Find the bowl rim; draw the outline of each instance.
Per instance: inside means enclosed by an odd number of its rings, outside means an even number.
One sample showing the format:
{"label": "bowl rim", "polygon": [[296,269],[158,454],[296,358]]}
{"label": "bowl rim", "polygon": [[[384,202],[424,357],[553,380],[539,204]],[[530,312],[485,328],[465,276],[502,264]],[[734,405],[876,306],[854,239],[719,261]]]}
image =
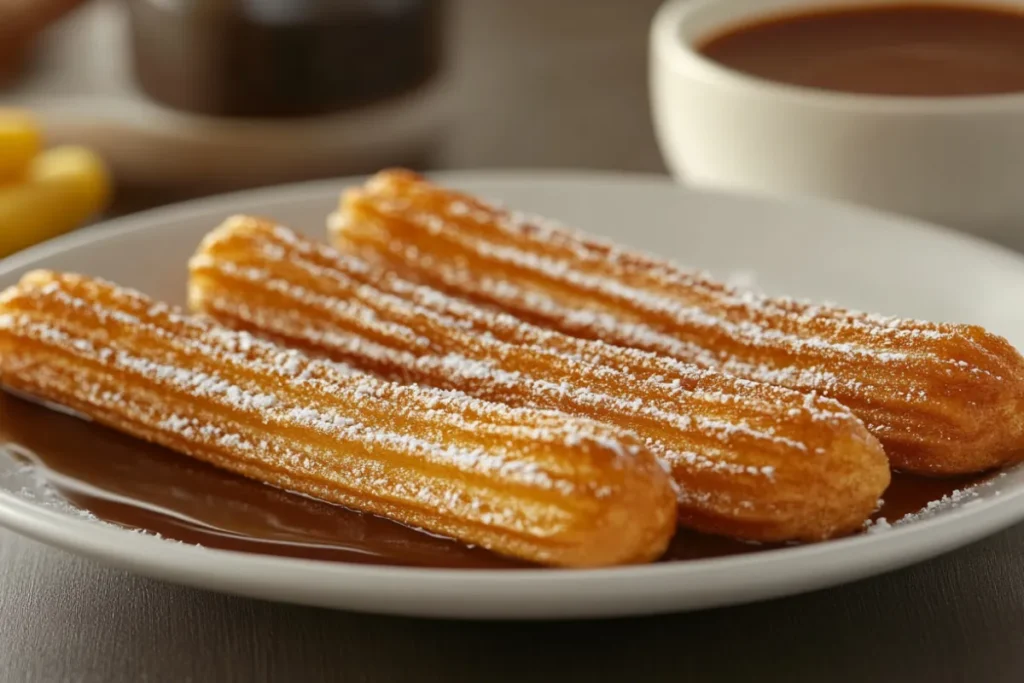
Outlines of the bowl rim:
{"label": "bowl rim", "polygon": [[[792,105],[862,113],[923,116],[976,115],[1002,115],[1024,111],[1024,92],[981,95],[949,96],[910,96],[865,94],[819,89],[782,83],[743,73],[706,57],[696,48],[695,41],[684,37],[682,28],[709,10],[724,5],[734,6],[743,19],[722,21],[719,30],[766,18],[796,15],[808,10],[853,8],[890,5],[884,0],[776,0],[772,2],[750,2],[743,0],[666,0],[655,13],[650,29],[651,68],[666,68],[675,74],[698,79],[705,83],[749,95],[780,100]],[[1024,0],[926,0],[923,5],[1007,9],[1024,13]],[[704,37],[715,34],[706,30]]]}

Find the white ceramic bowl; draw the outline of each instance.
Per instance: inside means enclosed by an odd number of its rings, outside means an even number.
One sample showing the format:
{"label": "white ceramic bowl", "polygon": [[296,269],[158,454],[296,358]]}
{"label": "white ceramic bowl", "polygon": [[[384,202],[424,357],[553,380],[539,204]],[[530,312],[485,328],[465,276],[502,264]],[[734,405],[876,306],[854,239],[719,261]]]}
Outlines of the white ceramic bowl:
{"label": "white ceramic bowl", "polygon": [[[809,195],[862,204],[957,227],[1016,246],[1024,245],[1024,94],[958,97],[905,97],[850,94],[785,85],[742,74],[703,57],[697,50],[701,41],[724,30],[763,17],[833,7],[892,4],[886,0],[669,0],[659,11],[652,25],[650,71],[653,115],[661,149],[674,175],[691,183],[759,193]],[[1024,9],[1024,0],[957,0],[957,4]]]}

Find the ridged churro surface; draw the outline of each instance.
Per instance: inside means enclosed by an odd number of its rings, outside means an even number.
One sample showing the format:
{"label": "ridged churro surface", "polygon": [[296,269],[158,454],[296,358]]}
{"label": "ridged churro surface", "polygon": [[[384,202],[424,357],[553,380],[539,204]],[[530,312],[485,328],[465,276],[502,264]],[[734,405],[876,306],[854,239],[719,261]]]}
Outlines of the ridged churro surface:
{"label": "ridged churro surface", "polygon": [[579,337],[652,351],[748,379],[832,397],[852,409],[882,442],[894,467],[915,473],[936,474],[970,473],[1020,461],[1024,455],[1024,359],[1007,341],[976,326],[899,319],[765,296],[726,287],[703,274],[587,236],[540,218],[520,215],[465,194],[438,187],[409,172],[381,172],[362,187],[346,192],[330,227],[336,246],[385,263],[412,279]]}
{"label": "ridged churro surface", "polygon": [[653,560],[663,552],[675,527],[676,504],[671,482],[653,456],[631,435],[585,419],[535,410],[516,410],[451,392],[389,383],[216,325],[100,280],[38,271],[25,276],[20,284],[0,294],[0,384],[67,407],[107,425],[258,480],[396,520],[512,556],[558,566],[597,566]]}
{"label": "ridged churro surface", "polygon": [[653,354],[579,339],[526,324],[508,315],[481,309],[403,280],[353,256],[344,255],[261,219],[237,216],[209,234],[190,263],[190,301],[192,306],[231,326],[258,332],[395,380],[450,389],[518,407],[554,409],[616,425],[635,432],[670,467],[679,489],[681,523],[696,529],[758,541],[817,540],[857,529],[871,513],[889,481],[889,467],[879,444],[854,415],[834,401],[733,378]]}

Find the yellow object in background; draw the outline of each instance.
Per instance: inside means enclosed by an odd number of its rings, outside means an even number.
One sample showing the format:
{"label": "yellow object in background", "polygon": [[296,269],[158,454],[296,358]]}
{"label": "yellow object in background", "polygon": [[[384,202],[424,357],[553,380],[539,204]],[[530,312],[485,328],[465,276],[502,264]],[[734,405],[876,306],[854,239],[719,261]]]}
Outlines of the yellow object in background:
{"label": "yellow object in background", "polygon": [[103,161],[93,151],[80,147],[68,146],[54,148],[43,152],[29,161],[20,183],[0,186],[0,258],[19,250],[69,231],[81,225],[85,220],[101,211],[108,203],[112,191],[109,173]]}
{"label": "yellow object in background", "polygon": [[41,149],[42,143],[42,135],[34,118],[28,113],[20,110],[0,108],[0,185],[21,181],[24,177],[31,162]]}

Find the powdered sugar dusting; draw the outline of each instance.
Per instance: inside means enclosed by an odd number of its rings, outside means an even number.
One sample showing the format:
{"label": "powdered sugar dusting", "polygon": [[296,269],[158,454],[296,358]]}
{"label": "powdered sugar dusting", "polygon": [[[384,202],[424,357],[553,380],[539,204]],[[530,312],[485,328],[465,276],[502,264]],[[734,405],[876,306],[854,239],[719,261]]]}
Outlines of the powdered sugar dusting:
{"label": "powdered sugar dusting", "polygon": [[702,273],[592,237],[538,217],[522,215],[400,174],[381,173],[358,192],[347,194],[340,211],[347,225],[334,227],[340,239],[395,266],[406,274],[447,291],[549,324],[573,335],[652,351],[753,380],[819,393],[855,407],[870,406],[871,428],[889,443],[921,444],[920,424],[929,424],[946,401],[950,413],[964,409],[963,402],[952,401],[941,388],[956,383],[989,393],[1011,377],[1020,384],[1024,369],[1017,353],[993,337],[981,338],[969,327],[896,318],[760,294],[743,287],[719,283]]}
{"label": "powdered sugar dusting", "polygon": [[[897,519],[877,518],[866,523],[864,529],[870,533],[879,533],[902,527],[917,522],[933,518],[937,515],[983,504],[987,498],[986,492],[1005,472],[992,478],[976,484],[953,490],[939,498],[928,502],[920,510],[904,515]],[[990,497],[996,497],[1000,496],[1000,491],[993,491]]]}
{"label": "powdered sugar dusting", "polygon": [[[629,435],[589,420],[570,418],[560,413],[511,409],[454,392],[387,383],[360,372],[338,370],[338,365],[282,349],[244,333],[231,332],[202,319],[192,319],[171,308],[161,309],[136,293],[72,276],[59,276],[43,288],[24,285],[5,297],[0,339],[39,344],[49,362],[21,366],[20,351],[4,357],[13,375],[28,376],[22,368],[34,367],[32,378],[43,395],[62,386],[101,415],[111,405],[130,412],[138,422],[165,435],[163,444],[186,438],[243,457],[247,452],[292,471],[309,471],[338,481],[338,485],[369,488],[381,478],[406,478],[395,490],[413,500],[442,507],[449,496],[443,480],[437,489],[429,479],[405,477],[422,462],[472,475],[522,486],[571,494],[581,485],[597,498],[614,492],[606,482],[581,480],[576,470],[586,461],[553,458],[554,451],[572,442],[579,453],[608,453],[614,462],[638,454],[637,443]],[[69,359],[76,359],[73,367],[105,367],[114,375],[70,373],[59,366]],[[377,456],[361,459],[344,456],[354,448],[383,456],[390,464],[385,475]],[[111,389],[115,382],[132,386],[134,393],[121,396]],[[496,524],[513,522],[499,510],[487,513]],[[77,316],[45,315],[47,310],[77,310]],[[306,433],[298,442],[291,435]]]}
{"label": "powdered sugar dusting", "polygon": [[[665,465],[685,478],[699,472],[754,479],[770,485],[822,469],[820,453],[832,448],[837,435],[862,428],[849,411],[833,401],[726,376],[663,356],[576,338],[527,324],[507,314],[488,311],[384,272],[351,255],[342,254],[293,235],[283,238],[280,231],[251,220],[243,229],[224,228],[221,247],[200,250],[191,262],[193,281],[192,301],[208,314],[241,327],[255,329],[386,377],[464,392],[486,400],[563,411],[615,423],[637,433]],[[681,486],[680,500],[697,505],[710,504],[703,491]],[[719,496],[712,504],[754,508],[752,500],[724,500]]]}
{"label": "powdered sugar dusting", "polygon": [[927,505],[918,512],[906,515],[893,525],[898,526],[928,518],[940,512],[962,507],[979,498],[978,486],[968,488],[957,489],[937,500],[930,501]]}

